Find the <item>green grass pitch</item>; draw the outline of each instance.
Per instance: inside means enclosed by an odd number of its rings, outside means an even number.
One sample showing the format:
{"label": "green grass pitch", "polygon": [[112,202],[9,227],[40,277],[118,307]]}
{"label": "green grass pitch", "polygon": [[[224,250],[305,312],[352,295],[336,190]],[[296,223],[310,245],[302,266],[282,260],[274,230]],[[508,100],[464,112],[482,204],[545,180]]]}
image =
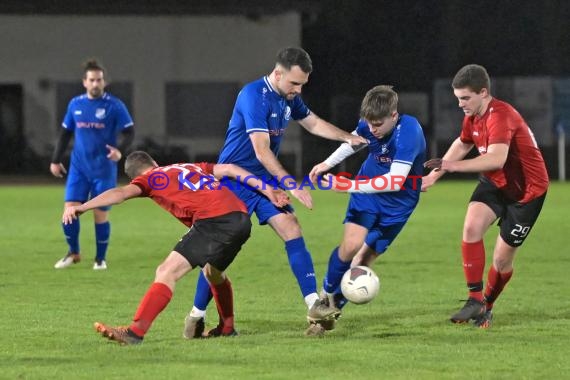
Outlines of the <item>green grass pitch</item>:
{"label": "green grass pitch", "polygon": [[[81,217],[81,242],[84,261],[66,270],[53,270],[53,264],[66,252],[60,225],[63,186],[0,186],[0,379],[405,379],[551,379],[570,378],[570,268],[569,243],[570,184],[553,183],[538,223],[518,254],[513,278],[495,306],[494,326],[489,330],[479,330],[467,325],[451,325],[447,317],[461,306],[466,294],[461,265],[460,240],[465,207],[475,182],[443,181],[422,196],[420,204],[400,236],[374,267],[381,280],[380,294],[370,305],[347,305],[334,331],[322,338],[304,338],[306,308],[288,265],[282,242],[266,227],[255,226],[252,237],[229,269],[235,292],[236,326],[241,336],[234,338],[186,341],[181,337],[184,318],[192,303],[197,272],[193,272],[179,282],[173,300],[153,325],[141,346],[123,347],[106,341],[95,333],[92,326],[96,320],[111,324],[128,324],[153,277],[155,269],[184,232],[186,228],[148,199],[137,199],[115,207],[111,214],[112,232],[107,271],[93,271],[94,231],[91,212]],[[347,195],[314,191],[315,209],[307,210],[295,203],[308,246],[313,256],[319,284],[326,268],[329,252],[340,240]],[[486,241],[488,267],[497,231],[493,226]],[[211,304],[207,324],[212,327],[218,316]]]}

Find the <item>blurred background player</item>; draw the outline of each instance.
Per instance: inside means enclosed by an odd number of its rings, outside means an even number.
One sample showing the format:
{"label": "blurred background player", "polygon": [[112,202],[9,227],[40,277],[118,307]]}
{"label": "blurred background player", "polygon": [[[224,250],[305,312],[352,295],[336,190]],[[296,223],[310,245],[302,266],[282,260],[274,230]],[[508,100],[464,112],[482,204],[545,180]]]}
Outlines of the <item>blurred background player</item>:
{"label": "blurred background player", "polygon": [[[369,154],[361,166],[357,176],[368,178],[366,182],[328,175],[323,181],[324,186],[330,186],[333,190],[351,193],[344,221],[344,233],[342,241],[331,253],[327,270],[323,283],[323,298],[327,303],[341,309],[346,302],[340,290],[340,284],[343,274],[352,266],[361,265],[370,266],[379,255],[385,252],[403,228],[419,201],[425,156],[426,143],[422,128],[417,119],[412,116],[398,113],[398,96],[391,86],[381,85],[368,90],[361,104],[360,119],[353,134],[360,136],[368,140],[369,144],[353,147],[348,144],[343,144],[324,161],[314,166],[310,173],[310,177],[313,182],[318,181],[320,176],[362,148],[368,147]],[[322,324],[325,329],[332,329],[335,323]]]}
{"label": "blurred background player", "polygon": [[[293,176],[288,173],[277,158],[282,139],[291,118],[295,120],[310,133],[324,138],[356,144],[366,142],[362,137],[352,135],[323,120],[309,110],[300,97],[302,88],[308,81],[312,68],[311,58],[303,49],[291,47],[279,51],[276,58],[276,65],[270,74],[244,86],[238,95],[226,135],[225,143],[220,154],[219,163],[234,163],[267,180],[273,179],[287,189],[306,207],[312,208],[312,197],[308,191],[299,187]],[[292,207],[278,208],[262,195],[246,188],[239,188],[234,192],[247,205],[249,214],[255,213],[261,225],[269,224],[284,242],[290,266],[296,278],[308,309],[308,319],[313,320],[328,319],[338,311],[321,303],[319,299],[312,259],[303,239],[301,229]],[[189,325],[204,317],[206,308],[211,296],[207,282],[200,274],[193,307],[187,319]]]}
{"label": "blurred background player", "polygon": [[[117,178],[117,163],[132,143],[134,136],[133,121],[123,102],[105,91],[105,68],[95,60],[89,60],[83,66],[83,84],[87,93],[73,98],[69,104],[62,125],[62,129],[51,160],[50,171],[55,177],[62,177],[67,173],[61,159],[73,135],[74,140],[65,192],[65,207],[78,205],[116,186]],[[109,207],[101,207],[93,210],[95,228],[96,252],[93,270],[107,269],[106,256],[111,230],[109,219]],[[68,246],[68,253],[54,265],[56,269],[62,269],[80,261],[80,251],[79,238],[80,226],[79,219],[74,219],[68,224],[63,224],[63,230]],[[118,135],[121,140],[118,144]]]}
{"label": "blurred background player", "polygon": [[191,229],[183,236],[166,259],[157,268],[154,282],[141,301],[130,327],[113,327],[97,322],[94,327],[105,337],[123,344],[140,344],[156,317],[170,302],[177,281],[198,265],[202,267],[211,287],[220,317],[218,326],[203,334],[204,328],[203,319],[194,331],[189,332],[192,338],[205,337],[233,336],[237,334],[234,328],[233,293],[230,279],[222,272],[231,264],[241,247],[250,236],[251,224],[245,205],[227,188],[222,186],[218,180],[227,176],[247,179],[247,184],[258,188],[278,207],[285,206],[289,201],[285,192],[264,188],[262,182],[240,167],[231,164],[185,163],[160,167],[146,152],[138,151],[130,154],[125,161],[125,171],[132,181],[129,185],[109,190],[81,205],[66,207],[63,217],[64,225],[71,223],[82,213],[88,210],[119,203],[135,197],[149,197]]}
{"label": "blurred background player", "polygon": [[[460,136],[453,143],[443,157],[426,161],[425,166],[433,170],[423,180],[423,189],[427,190],[446,172],[480,172],[481,176],[470,200],[464,222],[462,246],[463,267],[468,289],[468,299],[463,308],[450,317],[453,323],[465,323],[473,319],[476,326],[487,328],[491,325],[493,305],[512,275],[514,257],[518,248],[525,240],[537,219],[545,199],[549,181],[544,161],[532,132],[520,114],[509,104],[492,97],[490,79],[485,67],[472,64],[459,69],[452,82],[453,91],[465,115]],[[485,263],[484,234],[498,218],[500,230],[495,246],[492,265],[489,270],[485,290],[483,294],[483,278]],[[463,159],[475,146],[480,155],[472,159]]]}

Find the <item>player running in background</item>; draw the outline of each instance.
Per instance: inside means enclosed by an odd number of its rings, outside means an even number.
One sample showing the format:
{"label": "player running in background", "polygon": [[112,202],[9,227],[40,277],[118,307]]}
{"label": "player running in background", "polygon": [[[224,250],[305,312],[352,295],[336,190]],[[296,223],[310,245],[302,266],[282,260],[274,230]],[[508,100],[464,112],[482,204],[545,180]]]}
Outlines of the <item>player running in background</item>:
{"label": "player running in background", "polygon": [[[485,67],[472,64],[459,69],[452,82],[453,91],[465,115],[460,136],[453,143],[443,157],[426,161],[425,166],[433,170],[423,180],[423,190],[429,189],[445,172],[481,172],[480,180],[471,197],[464,222],[462,244],[463,267],[468,289],[468,299],[463,308],[450,317],[453,323],[465,323],[473,319],[476,326],[487,328],[491,325],[493,305],[513,274],[513,261],[518,248],[523,243],[537,219],[545,199],[549,181],[544,161],[531,130],[518,112],[509,104],[492,97],[490,79]],[[485,263],[484,234],[498,218],[500,228],[487,278],[487,283],[483,294],[483,278]],[[463,159],[475,146],[480,155],[472,159]]]}
{"label": "player running in background", "polygon": [[[67,173],[61,159],[73,135],[74,141],[65,193],[65,207],[78,205],[116,186],[117,176],[117,163],[132,143],[134,136],[133,120],[122,101],[104,91],[106,85],[103,66],[93,59],[84,63],[83,85],[87,92],[72,99],[69,104],[62,125],[62,130],[51,159],[50,172],[57,177],[62,177]],[[107,270],[106,255],[111,232],[110,223],[108,219],[109,207],[101,207],[93,211],[95,227],[96,253],[93,270]],[[62,269],[80,261],[80,251],[79,240],[80,224],[79,219],[74,219],[70,224],[63,224],[63,230],[68,246],[68,253],[54,265],[56,269]],[[122,142],[117,143],[119,134]]]}
{"label": "player running in background", "polygon": [[[306,207],[312,208],[312,198],[308,191],[299,187],[293,176],[287,172],[277,158],[281,142],[291,119],[295,120],[310,133],[324,138],[356,144],[366,142],[362,137],[352,135],[323,120],[309,110],[300,96],[302,88],[307,82],[312,69],[312,63],[308,54],[300,48],[285,48],[278,52],[274,69],[270,74],[244,86],[238,95],[226,135],[225,143],[220,154],[219,163],[234,163],[267,180],[273,178],[285,188]],[[235,190],[236,195],[246,204],[250,214],[255,213],[261,225],[268,224],[285,243],[285,247],[291,269],[295,276],[308,309],[308,319],[313,320],[330,319],[338,311],[323,304],[319,300],[312,258],[305,244],[299,223],[291,206],[280,208],[276,207],[263,195],[245,188]],[[187,328],[193,329],[193,325],[204,318],[207,305],[211,297],[208,284],[200,274],[193,307],[186,320]]]}
{"label": "player running in background", "polygon": [[246,180],[248,185],[256,187],[278,207],[283,207],[289,202],[285,192],[272,190],[244,169],[232,164],[183,163],[161,167],[145,152],[139,151],[130,154],[125,161],[125,170],[132,182],[125,186],[109,190],[81,205],[66,207],[62,221],[66,225],[77,219],[78,215],[88,210],[119,203],[135,197],[149,197],[191,229],[182,237],[168,256],[157,268],[154,282],[141,300],[130,327],[112,327],[96,322],[94,327],[105,337],[123,344],[139,344],[155,319],[171,300],[176,282],[195,267],[200,266],[210,284],[219,314],[219,325],[203,335],[204,325],[187,338],[230,336],[238,335],[234,329],[233,292],[230,280],[223,272],[234,259],[241,247],[250,236],[251,224],[245,205],[226,187],[222,186],[218,180],[227,176]]}
{"label": "player running in background", "polygon": [[[329,259],[328,269],[324,278],[322,297],[327,304],[342,308],[346,302],[340,290],[340,284],[343,274],[352,266],[360,265],[371,266],[375,259],[387,250],[404,226],[418,203],[421,189],[421,180],[425,158],[426,143],[423,131],[417,119],[412,116],[398,113],[398,96],[391,86],[381,85],[368,90],[361,104],[360,119],[353,134],[360,136],[368,140],[369,144],[353,147],[348,144],[343,144],[324,161],[314,166],[310,173],[311,181],[316,182],[321,175],[364,147],[368,147],[368,156],[361,166],[356,180],[328,175],[323,180],[323,185],[331,186],[333,190],[351,193],[344,223],[344,234],[340,245],[333,249]],[[334,329],[334,322],[310,327],[308,332],[314,327],[318,329]]]}

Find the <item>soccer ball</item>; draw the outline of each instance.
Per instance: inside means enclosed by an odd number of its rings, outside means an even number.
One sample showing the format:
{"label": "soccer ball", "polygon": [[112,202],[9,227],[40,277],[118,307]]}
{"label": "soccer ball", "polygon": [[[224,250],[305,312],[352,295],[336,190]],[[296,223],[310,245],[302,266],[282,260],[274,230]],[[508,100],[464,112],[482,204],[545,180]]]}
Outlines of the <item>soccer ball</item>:
{"label": "soccer ball", "polygon": [[369,302],[378,294],[380,286],[379,278],[378,277],[373,270],[365,266],[357,266],[349,269],[343,276],[341,282],[341,290],[344,297],[354,304],[364,304]]}

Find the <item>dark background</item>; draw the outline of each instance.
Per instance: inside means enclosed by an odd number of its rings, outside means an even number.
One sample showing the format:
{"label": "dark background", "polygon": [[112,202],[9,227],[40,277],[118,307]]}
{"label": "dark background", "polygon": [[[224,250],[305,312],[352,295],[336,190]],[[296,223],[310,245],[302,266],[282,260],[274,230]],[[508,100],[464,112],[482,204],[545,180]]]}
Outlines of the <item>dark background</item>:
{"label": "dark background", "polygon": [[[302,13],[302,46],[312,55],[314,70],[309,83],[304,90],[304,99],[317,114],[334,122],[340,113],[331,106],[333,97],[343,95],[361,98],[368,89],[377,84],[393,84],[397,91],[419,91],[431,94],[434,78],[451,77],[462,66],[468,63],[477,63],[485,66],[492,77],[509,76],[539,76],[570,77],[570,1],[492,1],[488,0],[470,1],[457,0],[425,1],[416,0],[382,1],[265,1],[261,0],[241,1],[182,1],[178,0],[148,1],[101,0],[97,1],[40,1],[2,0],[0,4],[0,14],[52,14],[65,15],[108,14],[141,15],[242,14],[254,19],[266,14],[282,13],[293,10]],[[320,157],[337,144],[319,141]],[[310,148],[316,140],[307,134],[302,143]],[[349,117],[356,116],[358,110],[351,108]],[[429,122],[425,127],[429,139],[430,127]],[[353,125],[340,125],[348,130]],[[315,158],[308,157],[308,161],[314,162]]]}

